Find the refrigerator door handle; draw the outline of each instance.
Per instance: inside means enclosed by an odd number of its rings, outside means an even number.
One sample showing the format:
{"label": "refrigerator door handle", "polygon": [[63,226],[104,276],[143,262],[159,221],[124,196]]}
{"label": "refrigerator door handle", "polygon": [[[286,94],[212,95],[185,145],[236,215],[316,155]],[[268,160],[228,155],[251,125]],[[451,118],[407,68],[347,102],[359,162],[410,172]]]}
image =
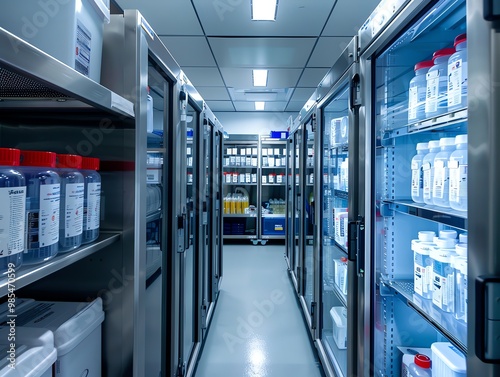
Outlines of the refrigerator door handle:
{"label": "refrigerator door handle", "polygon": [[351,79],[351,82],[349,86],[349,106],[351,110],[354,110],[356,106],[360,105],[358,100],[360,92],[360,75],[356,72]]}
{"label": "refrigerator door handle", "polygon": [[486,363],[500,363],[500,339],[497,334],[500,334],[500,276],[478,276],[475,284],[476,306],[476,318],[475,322],[476,332],[476,354],[479,359]]}
{"label": "refrigerator door handle", "polygon": [[356,271],[358,276],[362,277],[364,274],[364,233],[365,229],[364,222],[362,216],[358,216],[358,220],[349,222],[348,227],[348,260],[356,263]]}

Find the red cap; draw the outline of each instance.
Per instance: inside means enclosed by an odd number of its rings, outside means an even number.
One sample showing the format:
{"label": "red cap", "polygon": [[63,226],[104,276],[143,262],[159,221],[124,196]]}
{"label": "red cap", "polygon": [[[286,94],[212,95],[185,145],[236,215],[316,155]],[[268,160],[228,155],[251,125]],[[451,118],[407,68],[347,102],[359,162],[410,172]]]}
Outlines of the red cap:
{"label": "red cap", "polygon": [[0,148],[0,166],[19,166],[20,162],[20,151],[19,149],[9,148]]}
{"label": "red cap", "polygon": [[445,56],[449,56],[455,53],[456,52],[454,48],[446,48],[438,50],[437,51],[433,53],[433,60],[435,60],[437,58]]}
{"label": "red cap", "polygon": [[28,166],[49,167],[54,168],[56,165],[56,154],[52,152],[37,151],[33,151],[21,150],[21,166]]}
{"label": "red cap", "polygon": [[99,170],[100,162],[101,161],[97,158],[89,157],[82,157],[82,163],[81,168],[84,170]]}
{"label": "red cap", "polygon": [[427,369],[431,368],[431,359],[427,356],[423,354],[417,354],[414,359],[414,363],[418,366],[422,368]]}
{"label": "red cap", "polygon": [[466,41],[467,40],[467,36],[466,32],[455,37],[454,41],[454,45],[455,47],[459,44]]}
{"label": "red cap", "polygon": [[344,263],[348,261],[349,260],[345,257],[341,257],[340,259],[342,263],[343,262]]}
{"label": "red cap", "polygon": [[81,169],[82,165],[82,157],[78,155],[66,154],[57,154],[57,165],[55,165],[59,168],[66,168]]}
{"label": "red cap", "polygon": [[416,64],[414,68],[415,71],[424,68],[429,68],[433,66],[434,64],[432,60],[428,60],[426,61],[422,61]]}

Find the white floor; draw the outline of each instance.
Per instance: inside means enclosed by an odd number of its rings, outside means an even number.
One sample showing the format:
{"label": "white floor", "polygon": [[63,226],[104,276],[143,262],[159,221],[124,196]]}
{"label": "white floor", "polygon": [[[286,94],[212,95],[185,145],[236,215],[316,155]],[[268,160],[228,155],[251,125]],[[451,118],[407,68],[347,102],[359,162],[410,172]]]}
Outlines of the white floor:
{"label": "white floor", "polygon": [[224,265],[222,286],[216,309],[201,357],[194,377],[213,377],[217,376],[238,377],[319,377],[323,375],[311,343],[287,271],[284,255],[284,246],[256,246],[250,245],[224,245]]}

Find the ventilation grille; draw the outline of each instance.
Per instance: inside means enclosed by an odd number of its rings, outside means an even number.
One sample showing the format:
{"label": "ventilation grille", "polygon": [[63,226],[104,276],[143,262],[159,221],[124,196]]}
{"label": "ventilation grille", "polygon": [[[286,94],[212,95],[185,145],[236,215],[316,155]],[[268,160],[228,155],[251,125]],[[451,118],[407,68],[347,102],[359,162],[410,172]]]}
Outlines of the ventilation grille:
{"label": "ventilation grille", "polygon": [[45,86],[36,81],[8,70],[0,67],[0,98],[69,98],[69,97]]}

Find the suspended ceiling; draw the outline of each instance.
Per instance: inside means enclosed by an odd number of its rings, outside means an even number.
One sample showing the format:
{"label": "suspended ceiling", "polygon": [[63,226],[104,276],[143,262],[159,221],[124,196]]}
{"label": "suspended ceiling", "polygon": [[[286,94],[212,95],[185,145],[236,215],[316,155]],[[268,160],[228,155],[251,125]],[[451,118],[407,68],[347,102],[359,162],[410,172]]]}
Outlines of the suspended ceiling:
{"label": "suspended ceiling", "polygon": [[[250,0],[114,0],[121,9],[138,9],[152,27],[213,112],[238,112],[255,111],[254,101],[266,101],[265,111],[298,112],[313,93],[318,84],[379,2],[379,0],[279,0],[276,21],[251,21]],[[255,68],[269,70],[267,87],[254,87],[252,83],[252,72]]]}

